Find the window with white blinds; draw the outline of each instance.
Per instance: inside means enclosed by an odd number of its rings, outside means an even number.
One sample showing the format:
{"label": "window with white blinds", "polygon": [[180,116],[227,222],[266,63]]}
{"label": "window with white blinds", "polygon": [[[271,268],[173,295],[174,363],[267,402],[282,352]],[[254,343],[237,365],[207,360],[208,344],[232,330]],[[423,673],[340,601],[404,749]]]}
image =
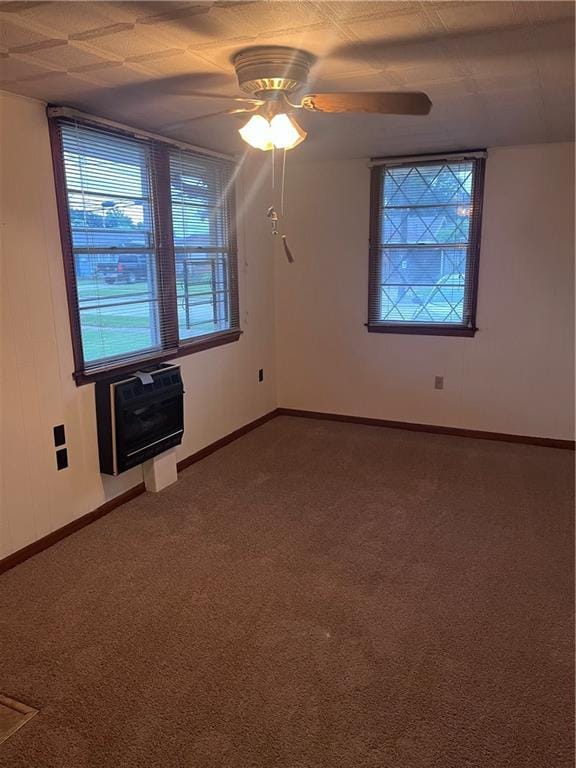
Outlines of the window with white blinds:
{"label": "window with white blinds", "polygon": [[464,155],[375,165],[372,170],[369,301],[368,331],[412,333],[427,333],[439,335],[474,335],[476,330],[475,319],[484,161],[482,156],[465,157]]}
{"label": "window with white blinds", "polygon": [[82,382],[152,361],[166,359],[238,339],[239,331],[236,250],[234,232],[233,184],[234,166],[230,161],[124,133],[96,124],[54,115],[49,112],[58,205],[66,274],[77,382]]}
{"label": "window with white blinds", "polygon": [[230,217],[229,190],[232,184],[232,168],[220,163],[211,163],[188,152],[170,151],[170,181],[177,294],[179,335],[181,339],[190,339],[209,333],[216,333],[238,324],[237,309],[230,298],[236,291],[234,285],[236,269],[232,263],[235,256],[230,247]]}

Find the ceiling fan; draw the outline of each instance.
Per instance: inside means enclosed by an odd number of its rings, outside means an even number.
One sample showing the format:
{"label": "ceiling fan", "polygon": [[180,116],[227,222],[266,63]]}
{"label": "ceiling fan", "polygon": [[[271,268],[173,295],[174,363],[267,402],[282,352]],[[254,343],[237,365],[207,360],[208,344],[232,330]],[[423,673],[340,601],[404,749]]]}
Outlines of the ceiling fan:
{"label": "ceiling fan", "polygon": [[273,149],[291,149],[303,141],[307,135],[292,116],[300,110],[325,113],[364,113],[410,115],[427,115],[432,105],[427,95],[421,92],[353,92],[309,93],[293,101],[293,94],[303,88],[315,59],[310,53],[299,49],[277,46],[259,46],[245,49],[237,53],[233,59],[233,63],[241,90],[251,96],[230,96],[212,93],[191,92],[187,95],[206,98],[235,101],[239,106],[194,118],[167,127],[172,128],[191,121],[225,114],[238,116],[252,114],[247,122],[239,131],[241,138],[253,147],[265,151]]}

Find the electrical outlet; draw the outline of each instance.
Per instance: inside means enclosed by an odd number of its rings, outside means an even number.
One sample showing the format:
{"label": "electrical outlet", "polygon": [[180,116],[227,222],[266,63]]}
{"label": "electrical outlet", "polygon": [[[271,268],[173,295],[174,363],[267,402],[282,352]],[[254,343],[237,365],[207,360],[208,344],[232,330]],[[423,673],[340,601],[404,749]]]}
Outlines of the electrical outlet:
{"label": "electrical outlet", "polygon": [[444,386],[444,377],[442,376],[435,376],[434,388],[437,390],[443,390]]}
{"label": "electrical outlet", "polygon": [[263,369],[259,369],[258,376],[258,380],[259,382],[263,382],[264,378],[264,371]]}

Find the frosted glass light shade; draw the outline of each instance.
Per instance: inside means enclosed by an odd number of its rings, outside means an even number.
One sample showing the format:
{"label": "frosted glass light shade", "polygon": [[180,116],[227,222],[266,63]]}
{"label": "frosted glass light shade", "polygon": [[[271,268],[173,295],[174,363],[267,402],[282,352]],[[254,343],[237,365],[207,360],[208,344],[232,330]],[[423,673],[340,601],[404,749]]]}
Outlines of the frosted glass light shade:
{"label": "frosted glass light shade", "polygon": [[264,151],[272,149],[273,145],[271,133],[271,128],[270,124],[266,118],[260,115],[253,115],[243,127],[238,130],[243,140],[253,147]]}
{"label": "frosted glass light shade", "polygon": [[308,135],[289,115],[281,113],[274,116],[270,122],[263,115],[253,115],[239,131],[243,140],[253,147],[265,151],[275,148],[280,149],[290,149],[301,143]]}
{"label": "frosted glass light shade", "polygon": [[272,119],[270,124],[272,140],[276,148],[281,149],[289,149],[293,148],[302,142],[306,137],[306,132],[290,117],[286,114],[277,114]]}

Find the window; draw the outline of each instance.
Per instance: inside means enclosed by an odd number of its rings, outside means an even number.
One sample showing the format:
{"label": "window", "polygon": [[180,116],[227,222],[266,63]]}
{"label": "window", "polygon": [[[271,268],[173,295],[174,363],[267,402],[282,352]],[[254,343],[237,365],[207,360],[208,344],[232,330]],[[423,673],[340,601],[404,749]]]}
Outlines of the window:
{"label": "window", "polygon": [[178,311],[178,326],[181,339],[189,339],[199,335],[225,330],[230,327],[230,256],[227,246],[230,237],[228,217],[222,209],[230,179],[228,173],[215,172],[190,152],[170,152],[170,174]]}
{"label": "window", "polygon": [[473,336],[476,330],[475,318],[484,162],[482,152],[466,156],[422,159],[408,162],[393,161],[375,164],[372,169],[369,298],[368,331],[383,332]]}
{"label": "window", "polygon": [[233,186],[234,166],[230,161],[125,132],[67,116],[68,110],[52,108],[49,112],[56,185],[74,351],[76,380],[80,383],[146,363],[167,359],[239,339],[239,324],[236,253],[233,220]]}

